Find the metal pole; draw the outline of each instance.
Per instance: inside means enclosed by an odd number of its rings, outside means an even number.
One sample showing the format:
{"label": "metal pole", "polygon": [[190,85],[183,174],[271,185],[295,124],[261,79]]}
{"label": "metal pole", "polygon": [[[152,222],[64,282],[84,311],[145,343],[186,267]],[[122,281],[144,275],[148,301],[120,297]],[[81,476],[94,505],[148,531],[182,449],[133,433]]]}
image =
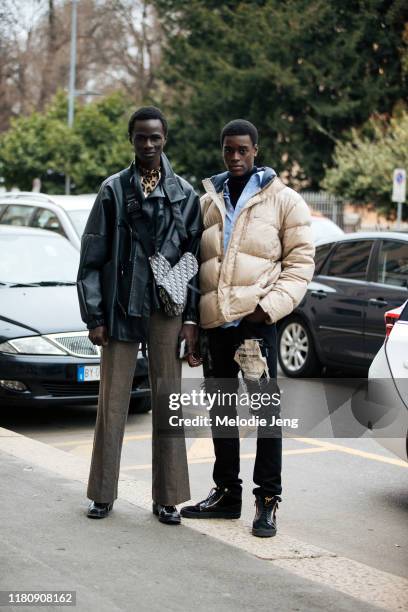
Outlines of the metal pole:
{"label": "metal pole", "polygon": [[[77,32],[77,4],[78,0],[71,0],[72,4],[71,19],[71,36],[70,59],[69,87],[68,96],[68,127],[73,128],[74,118],[75,85],[76,75],[76,54]],[[70,195],[70,176],[66,174],[65,181],[65,194]]]}
{"label": "metal pole", "polygon": [[401,228],[402,214],[402,203],[400,200],[397,204],[397,230],[400,230]]}

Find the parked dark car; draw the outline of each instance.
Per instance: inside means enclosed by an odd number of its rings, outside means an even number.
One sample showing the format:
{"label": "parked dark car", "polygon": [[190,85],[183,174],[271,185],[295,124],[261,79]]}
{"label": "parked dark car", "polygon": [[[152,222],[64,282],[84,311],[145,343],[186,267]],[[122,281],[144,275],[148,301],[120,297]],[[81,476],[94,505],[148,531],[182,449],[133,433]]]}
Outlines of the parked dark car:
{"label": "parked dark car", "polygon": [[320,375],[323,366],[353,370],[365,374],[384,340],[384,315],[386,311],[401,305],[408,297],[408,235],[392,232],[360,232],[352,234],[346,234],[335,241],[320,241],[316,248],[316,268],[314,277],[303,300],[293,313],[278,323],[278,358],[282,370],[288,377],[311,377]]}
{"label": "parked dark car", "polygon": [[[100,366],[100,349],[89,342],[88,333],[80,315],[75,281],[78,267],[79,253],[66,239],[53,232],[45,230],[0,225],[0,406],[22,405],[42,403],[70,404],[96,402],[99,388]],[[147,412],[150,408],[147,359],[139,352],[134,378],[131,399],[131,410],[138,412]]]}

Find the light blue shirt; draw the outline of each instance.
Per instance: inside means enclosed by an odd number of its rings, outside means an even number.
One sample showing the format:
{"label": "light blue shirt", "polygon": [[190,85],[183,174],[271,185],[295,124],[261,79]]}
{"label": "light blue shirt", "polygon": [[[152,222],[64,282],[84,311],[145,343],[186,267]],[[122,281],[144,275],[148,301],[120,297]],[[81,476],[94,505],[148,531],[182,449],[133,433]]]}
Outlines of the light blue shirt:
{"label": "light blue shirt", "polygon": [[[244,207],[249,200],[251,198],[260,191],[261,187],[264,170],[262,169],[252,175],[244,188],[234,208],[231,202],[228,186],[228,178],[224,183],[223,190],[223,194],[226,211],[225,215],[224,232],[224,253],[226,253],[233,229],[237,218]],[[241,319],[236,320],[228,323],[224,323],[221,327],[225,328],[239,325]]]}

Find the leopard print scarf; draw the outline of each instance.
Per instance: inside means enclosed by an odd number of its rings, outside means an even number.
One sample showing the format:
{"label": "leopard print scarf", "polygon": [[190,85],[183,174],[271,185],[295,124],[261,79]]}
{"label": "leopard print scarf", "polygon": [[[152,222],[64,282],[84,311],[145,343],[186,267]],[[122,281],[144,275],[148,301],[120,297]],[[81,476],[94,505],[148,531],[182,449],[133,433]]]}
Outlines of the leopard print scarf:
{"label": "leopard print scarf", "polygon": [[154,190],[159,182],[161,178],[161,174],[160,169],[153,169],[149,170],[139,166],[139,170],[141,178],[141,184],[145,197],[148,197]]}

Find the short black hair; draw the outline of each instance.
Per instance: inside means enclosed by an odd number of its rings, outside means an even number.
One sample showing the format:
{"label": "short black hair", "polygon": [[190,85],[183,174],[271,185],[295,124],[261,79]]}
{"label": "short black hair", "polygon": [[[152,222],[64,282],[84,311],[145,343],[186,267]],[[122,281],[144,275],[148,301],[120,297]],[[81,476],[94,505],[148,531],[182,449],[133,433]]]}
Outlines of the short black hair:
{"label": "short black hair", "polygon": [[141,121],[146,120],[157,119],[161,121],[163,127],[164,135],[167,136],[168,130],[168,124],[166,119],[160,109],[154,106],[150,106],[146,107],[143,107],[134,112],[131,116],[128,123],[128,136],[131,141],[134,127],[134,123],[139,120]]}
{"label": "short black hair", "polygon": [[237,119],[232,121],[231,121],[224,126],[221,133],[220,141],[222,146],[226,136],[245,135],[249,135],[254,146],[258,143],[258,132],[256,127],[250,122],[246,120],[242,119]]}

